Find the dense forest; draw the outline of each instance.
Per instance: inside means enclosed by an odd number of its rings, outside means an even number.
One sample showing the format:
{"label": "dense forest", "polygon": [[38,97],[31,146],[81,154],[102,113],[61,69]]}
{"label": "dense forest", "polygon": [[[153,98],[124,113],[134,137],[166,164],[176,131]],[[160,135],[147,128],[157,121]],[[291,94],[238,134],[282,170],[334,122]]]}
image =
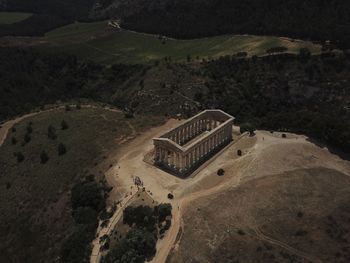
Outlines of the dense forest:
{"label": "dense forest", "polygon": [[0,80],[2,84],[0,88],[0,120],[4,120],[13,116],[27,112],[34,108],[50,103],[78,100],[83,98],[110,104],[117,107],[130,109],[138,114],[164,114],[172,117],[179,113],[186,117],[204,108],[220,108],[234,115],[239,123],[250,123],[258,128],[298,132],[307,134],[350,152],[350,93],[349,89],[350,75],[350,57],[348,53],[325,53],[319,56],[311,56],[307,49],[301,49],[299,55],[273,55],[264,57],[242,58],[235,56],[226,56],[217,60],[176,64],[168,60],[159,62],[152,66],[136,65],[113,65],[109,67],[79,60],[73,56],[42,54],[34,51],[4,48],[0,50],[0,55],[4,58],[0,64]]}
{"label": "dense forest", "polygon": [[350,47],[350,2],[345,0],[311,0],[307,1],[299,0],[248,0],[244,1],[236,0],[156,0],[143,1],[143,8],[138,7],[138,12],[124,18],[122,26],[138,31],[161,34],[178,38],[194,38],[232,33],[237,34],[275,35],[316,40],[332,40],[342,46]]}
{"label": "dense forest", "polygon": [[153,33],[179,38],[195,38],[226,34],[250,34],[287,36],[295,38],[310,39],[316,41],[323,41],[330,40],[341,48],[350,48],[350,2],[345,0],[311,0],[307,1],[299,0],[248,0],[244,1],[234,0],[105,0],[98,1],[92,0],[85,1],[81,0],[67,1],[50,0],[46,1],[40,0],[7,0],[0,4],[0,10],[22,11],[36,13],[33,17],[12,25],[0,25],[0,36],[9,35],[41,35],[53,28],[77,20],[90,21],[102,19],[115,18],[121,19],[123,28],[144,32]]}
{"label": "dense forest", "polygon": [[51,0],[47,1],[41,0],[12,0],[10,1],[6,1],[2,4],[0,3],[0,11],[7,11],[28,12],[33,13],[33,15],[22,21],[12,24],[8,24],[0,25],[0,36],[40,36],[53,29],[73,22],[76,20],[86,19],[95,1],[93,0],[66,0],[62,1],[56,0]]}

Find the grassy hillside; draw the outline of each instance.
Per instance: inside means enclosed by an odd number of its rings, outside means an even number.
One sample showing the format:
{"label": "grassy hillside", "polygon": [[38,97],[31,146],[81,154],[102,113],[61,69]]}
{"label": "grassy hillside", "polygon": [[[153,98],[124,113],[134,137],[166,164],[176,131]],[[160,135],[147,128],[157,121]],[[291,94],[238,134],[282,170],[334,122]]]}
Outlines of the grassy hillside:
{"label": "grassy hillside", "polygon": [[44,37],[48,37],[50,39],[58,38],[75,37],[87,33],[92,35],[106,28],[107,26],[107,21],[102,21],[100,22],[87,23],[77,22],[73,23],[66,26],[60,27],[51,31],[47,32]]}
{"label": "grassy hillside", "polygon": [[[109,151],[117,149],[118,143],[133,134],[134,130],[139,131],[159,122],[160,118],[138,117],[131,119],[125,119],[123,114],[98,108],[83,108],[79,110],[72,108],[69,112],[62,109],[45,112],[26,119],[15,126],[15,130],[11,132],[5,142],[0,148],[0,215],[0,242],[1,262],[56,262],[59,255],[63,241],[73,230],[73,221],[71,213],[70,196],[69,192],[73,183],[86,176],[92,174],[98,177],[97,171],[101,171],[100,165]],[[51,124],[55,129],[56,139],[48,139],[48,128]],[[65,145],[66,153],[59,156],[58,146],[61,142]],[[41,162],[41,152],[46,151],[49,159],[45,164]],[[29,125],[32,129],[29,142],[24,143]],[[68,128],[63,131],[61,125],[62,119],[68,124]],[[17,159],[18,153],[22,153],[25,159],[19,163]],[[17,144],[12,144],[15,139]],[[13,154],[17,152],[17,157]]]}
{"label": "grassy hillside", "polygon": [[27,13],[13,12],[0,12],[0,25],[3,24],[10,24],[22,21],[23,20],[24,20],[32,15],[31,13]]}
{"label": "grassy hillside", "polygon": [[309,262],[349,262],[350,256],[348,245],[350,238],[350,224],[349,220],[350,212],[349,200],[350,196],[348,189],[350,185],[349,176],[336,171],[323,168],[301,170],[275,175],[271,175],[245,182],[236,188],[191,203],[191,208],[196,208],[187,211],[184,217],[185,230],[179,243],[178,249],[174,250],[166,262],[171,263],[200,262],[245,262],[249,263],[262,262],[292,262],[296,263]]}
{"label": "grassy hillside", "polygon": [[[169,57],[174,61],[186,61],[189,54],[192,59],[213,58],[228,55],[232,55],[239,52],[246,52],[250,55],[265,55],[267,49],[282,46],[288,48],[287,52],[296,53],[303,47],[307,47],[314,53],[320,53],[321,47],[306,41],[297,41],[285,38],[261,36],[236,36],[230,35],[190,40],[186,40],[164,39],[157,36],[127,31],[109,33],[106,37],[93,37],[100,32],[106,30],[107,26],[107,22],[97,22],[95,23],[76,23],[56,29],[46,34],[46,41],[65,42],[60,48],[65,51],[83,58],[106,64],[121,63],[148,63],[154,60],[160,60]],[[86,38],[87,35],[94,39],[86,42],[67,44],[71,38],[71,42],[81,36],[81,39]]]}

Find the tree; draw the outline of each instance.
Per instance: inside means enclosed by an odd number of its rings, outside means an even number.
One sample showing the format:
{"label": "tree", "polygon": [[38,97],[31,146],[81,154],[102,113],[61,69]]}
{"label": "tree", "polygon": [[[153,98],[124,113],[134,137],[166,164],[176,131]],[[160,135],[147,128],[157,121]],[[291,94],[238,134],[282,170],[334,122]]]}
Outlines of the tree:
{"label": "tree", "polygon": [[250,136],[254,136],[255,135],[254,130],[255,132],[255,126],[253,124],[249,123],[245,123],[241,125],[240,128],[240,133],[243,133],[247,131],[249,132]]}
{"label": "tree", "polygon": [[17,161],[19,163],[23,161],[24,159],[24,154],[23,156],[22,152],[18,152],[14,155],[16,155]]}
{"label": "tree", "polygon": [[31,137],[30,134],[26,133],[24,137],[24,139],[25,143],[29,143],[31,141]]}
{"label": "tree", "polygon": [[75,185],[72,189],[71,194],[71,201],[73,209],[75,209],[79,207],[89,207],[99,212],[100,211],[105,208],[105,203],[103,198],[102,191],[101,187],[94,181],[90,182],[87,182],[83,181],[85,182],[80,182]]}
{"label": "tree", "polygon": [[40,155],[41,163],[44,164],[49,160],[48,154],[47,154],[45,150],[43,150]]}
{"label": "tree", "polygon": [[78,224],[97,225],[98,221],[97,218],[98,216],[97,211],[90,207],[78,207],[77,209],[73,210],[73,217],[76,223]]}
{"label": "tree", "polygon": [[159,205],[156,208],[158,214],[159,222],[163,222],[166,218],[167,216],[171,216],[172,207],[171,204],[167,203],[163,203]]}
{"label": "tree", "polygon": [[310,59],[311,55],[311,53],[309,49],[307,48],[300,48],[299,53],[299,57],[302,61],[306,61]]}
{"label": "tree", "polygon": [[28,134],[31,134],[33,130],[31,125],[29,123],[28,126],[26,128]]}
{"label": "tree", "polygon": [[58,154],[59,156],[64,155],[67,151],[65,145],[62,143],[61,142],[58,146]]}
{"label": "tree", "polygon": [[47,134],[49,139],[55,140],[57,137],[56,133],[56,129],[51,125],[50,124],[48,128],[48,132]]}
{"label": "tree", "polygon": [[221,167],[217,172],[218,177],[219,176],[223,176],[225,172]]}
{"label": "tree", "polygon": [[66,121],[64,120],[62,120],[61,125],[61,129],[64,130],[68,129],[69,127]]}

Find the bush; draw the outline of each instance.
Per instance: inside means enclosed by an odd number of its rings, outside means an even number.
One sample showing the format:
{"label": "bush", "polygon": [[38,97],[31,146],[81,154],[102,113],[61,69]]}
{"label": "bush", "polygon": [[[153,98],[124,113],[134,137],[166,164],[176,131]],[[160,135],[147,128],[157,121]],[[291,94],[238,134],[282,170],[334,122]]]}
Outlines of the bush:
{"label": "bush", "polygon": [[58,146],[58,154],[59,156],[64,155],[67,151],[65,145],[62,143],[61,142]]}
{"label": "bush", "polygon": [[242,156],[242,152],[239,148],[239,150],[237,150],[237,154],[238,156]]}
{"label": "bush", "polygon": [[88,181],[83,182],[80,182],[73,186],[71,193],[71,202],[73,209],[75,209],[79,207],[89,207],[93,209],[98,212],[104,209],[105,205],[105,204],[101,188],[95,181]]}
{"label": "bush", "polygon": [[245,232],[242,230],[240,229],[236,232],[240,235],[245,235]]}
{"label": "bush", "polygon": [[13,145],[17,144],[17,139],[14,137],[11,138],[11,142]]}
{"label": "bush", "polygon": [[219,176],[223,176],[225,172],[221,167],[217,172],[218,177]]}
{"label": "bush", "polygon": [[76,223],[79,224],[84,224],[97,226],[98,222],[97,218],[98,216],[97,212],[94,209],[90,207],[79,207],[73,211],[73,217]]}
{"label": "bush", "polygon": [[156,243],[157,239],[153,234],[143,229],[134,228],[128,232],[127,236],[118,243],[117,247],[113,249],[102,259],[101,263],[124,262],[132,262],[139,263],[147,261],[155,255],[156,251]]}
{"label": "bush", "polygon": [[171,216],[172,207],[171,204],[167,203],[162,203],[164,204],[161,204],[156,207],[155,208],[157,215],[158,213],[159,222],[163,222],[166,218],[166,217]]}
{"label": "bush", "polygon": [[31,137],[30,134],[26,133],[24,137],[24,139],[25,143],[29,143],[31,141]]}
{"label": "bush", "polygon": [[240,128],[240,133],[242,133],[243,135],[243,133],[248,131],[250,135],[250,136],[254,136],[255,133],[254,132],[256,129],[254,125],[250,123],[245,123],[241,125]]}
{"label": "bush", "polygon": [[86,225],[77,225],[77,226],[71,235],[69,235],[67,239],[63,243],[60,255],[61,255],[61,262],[69,263],[73,263],[88,262],[89,254],[90,254],[89,250],[90,242],[94,239],[95,229],[90,226]]}
{"label": "bush", "polygon": [[65,105],[65,111],[70,111],[71,109],[70,105]]}
{"label": "bush", "polygon": [[49,159],[48,155],[44,149],[41,153],[40,157],[41,161],[42,164],[48,163],[47,162]]}
{"label": "bush", "polygon": [[31,134],[33,131],[32,126],[31,128],[31,124],[27,124],[29,125],[26,127],[27,134]]}
{"label": "bush", "polygon": [[68,129],[69,127],[66,121],[64,120],[62,120],[61,125],[61,129],[64,130]]}
{"label": "bush", "polygon": [[282,136],[282,138],[287,138],[287,135],[283,133]]}
{"label": "bush", "polygon": [[175,196],[171,193],[168,194],[168,199],[173,199],[174,197]]}
{"label": "bush", "polygon": [[22,152],[17,152],[15,155],[17,159],[18,164],[19,163],[23,161],[24,161],[24,154],[23,156]]}
{"label": "bush", "polygon": [[55,140],[57,137],[56,133],[56,129],[51,125],[50,124],[48,128],[48,132],[47,134],[49,139]]}
{"label": "bush", "polygon": [[299,51],[299,57],[302,61],[306,61],[310,59],[311,57],[311,53],[309,49],[307,48],[301,48]]}

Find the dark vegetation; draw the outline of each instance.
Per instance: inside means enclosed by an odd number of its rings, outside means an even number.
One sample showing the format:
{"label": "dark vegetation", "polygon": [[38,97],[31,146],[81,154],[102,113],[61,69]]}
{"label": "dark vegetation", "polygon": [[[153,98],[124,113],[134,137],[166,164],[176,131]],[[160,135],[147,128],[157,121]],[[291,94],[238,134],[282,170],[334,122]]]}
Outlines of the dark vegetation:
{"label": "dark vegetation", "polygon": [[[122,113],[91,107],[78,109],[71,107],[70,111],[55,109],[30,117],[16,124],[9,132],[8,137],[0,148],[0,246],[1,262],[25,262],[29,263],[60,262],[86,262],[86,258],[89,253],[89,240],[93,237],[98,216],[106,218],[104,204],[105,195],[111,188],[106,189],[103,179],[103,171],[108,168],[111,163],[102,158],[119,145],[114,139],[130,135],[131,131]],[[151,117],[136,117],[127,121],[137,130],[148,127]],[[56,140],[48,138],[48,129],[50,125],[55,128]],[[42,165],[40,155],[43,150],[50,159]],[[62,142],[67,150],[64,155],[59,155],[59,146]],[[30,143],[24,143],[24,137],[29,131],[31,138]],[[61,129],[62,119],[68,124],[69,128],[65,130]],[[17,143],[13,143],[12,138],[16,138]],[[68,259],[59,261],[59,257]]]}
{"label": "dark vegetation", "polygon": [[123,215],[123,223],[129,225],[132,229],[127,233],[126,237],[119,241],[116,247],[112,248],[110,252],[102,259],[102,263],[124,262],[142,263],[152,258],[156,252],[156,244],[159,236],[162,236],[169,228],[171,224],[171,212],[172,208],[170,204],[161,204],[152,208],[148,206],[140,206],[134,207],[130,206],[125,209]]}
{"label": "dark vegetation", "polygon": [[[174,115],[180,112],[186,118],[204,108],[220,108],[235,116],[238,123],[242,125],[242,131],[249,131],[253,136],[255,128],[303,133],[349,152],[350,148],[350,92],[348,88],[350,77],[350,53],[324,53],[319,56],[311,56],[309,50],[301,49],[299,55],[283,54],[245,59],[234,56],[226,56],[219,59],[195,64],[179,64],[168,62],[157,63],[153,66],[131,65],[114,65],[107,67],[90,62],[80,61],[72,56],[42,54],[31,50],[0,49],[3,59],[0,64],[0,93],[5,95],[0,97],[0,119],[5,119],[48,103],[63,101],[86,99],[108,103],[121,108],[127,108],[129,112],[167,115]],[[55,139],[56,128],[49,128],[48,133],[49,138]],[[197,101],[185,100],[182,94]],[[30,143],[30,132],[24,142]],[[62,129],[67,128],[64,122],[60,124]]]}
{"label": "dark vegetation", "polygon": [[51,0],[47,1],[43,0],[8,0],[2,7],[0,4],[0,11],[8,11],[27,12],[34,13],[33,15],[22,21],[12,24],[0,25],[0,36],[40,36],[49,31],[57,27],[65,25],[73,22],[76,20],[86,20],[95,0],[65,0],[61,1],[57,0]]}
{"label": "dark vegetation", "polygon": [[[94,63],[78,61],[76,57],[62,54],[52,55],[45,55],[27,50],[23,50],[8,48],[0,48],[0,79],[1,83],[0,90],[0,121],[12,116],[28,112],[34,108],[53,103],[60,100],[70,100],[80,98],[87,98],[97,101],[109,102],[123,107],[123,100],[115,101],[111,97],[115,92],[117,87],[136,73],[142,73],[143,66],[137,66],[115,65],[110,68],[107,68]],[[55,140],[55,130],[52,126],[48,131],[48,136]],[[61,129],[68,129],[67,123],[61,122]]]}
{"label": "dark vegetation", "polygon": [[245,1],[233,0],[169,0],[165,1],[161,0],[155,1],[146,0],[131,2],[138,7],[135,12],[123,18],[123,26],[134,30],[170,36],[180,38],[194,38],[232,33],[238,34],[274,35],[317,40],[331,40],[343,47],[350,47],[350,22],[349,18],[350,8],[350,1],[342,0],[327,1],[321,0],[312,0],[308,1],[298,0],[249,0]]}
{"label": "dark vegetation", "polygon": [[350,93],[348,87],[350,79],[350,59],[349,54],[338,54],[327,53],[320,56],[305,57],[302,52],[299,56],[289,55],[270,56],[261,58],[254,58],[247,60],[225,57],[218,60],[206,63],[204,74],[210,78],[206,85],[209,91],[203,96],[202,103],[208,107],[215,107],[220,108],[236,116],[239,123],[251,123],[243,126],[243,130],[253,131],[255,127],[285,131],[292,131],[306,134],[338,147],[345,151],[350,153]]}
{"label": "dark vegetation", "polygon": [[90,244],[95,236],[96,229],[98,225],[98,216],[105,208],[105,193],[107,188],[102,184],[96,182],[93,176],[88,176],[83,180],[74,185],[71,191],[71,199],[72,215],[75,221],[75,225],[70,235],[65,240],[62,246],[60,258],[62,262],[71,263],[90,262],[91,249]]}

